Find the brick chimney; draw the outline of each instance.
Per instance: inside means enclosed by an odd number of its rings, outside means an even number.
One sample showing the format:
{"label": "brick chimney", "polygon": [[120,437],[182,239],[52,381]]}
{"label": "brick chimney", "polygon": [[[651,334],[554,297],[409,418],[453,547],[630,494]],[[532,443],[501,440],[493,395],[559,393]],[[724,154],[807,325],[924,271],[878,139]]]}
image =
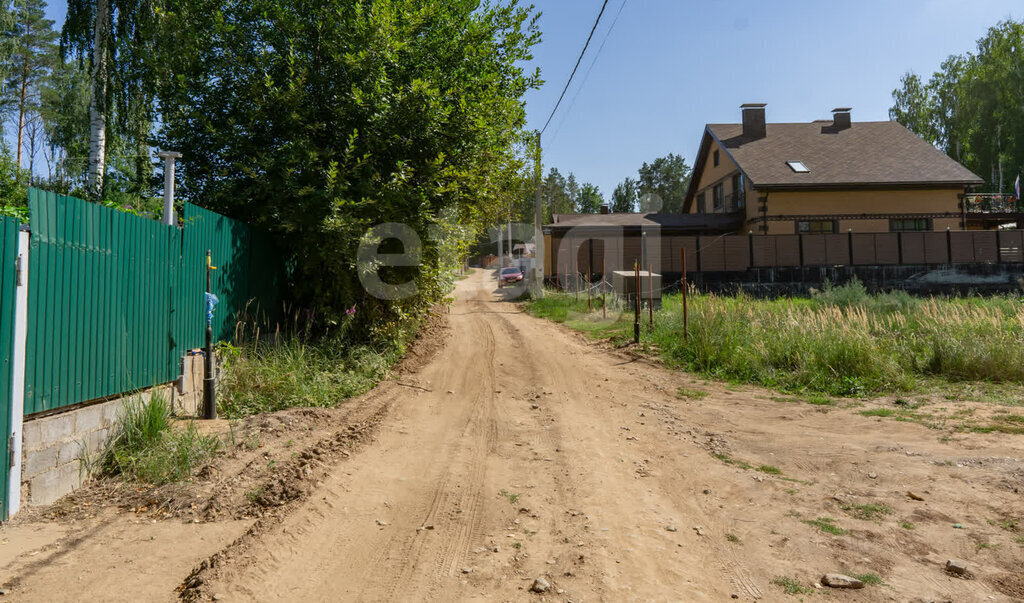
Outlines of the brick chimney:
{"label": "brick chimney", "polygon": [[742,133],[744,137],[750,140],[756,140],[766,137],[765,103],[747,103],[741,105],[742,115]]}
{"label": "brick chimney", "polygon": [[851,116],[850,114],[851,108],[847,107],[843,107],[839,108],[832,109],[833,117],[832,127],[833,131],[838,131],[850,128],[851,126]]}
{"label": "brick chimney", "polygon": [[608,214],[609,212],[609,208],[608,204],[602,204],[600,207],[600,214]]}

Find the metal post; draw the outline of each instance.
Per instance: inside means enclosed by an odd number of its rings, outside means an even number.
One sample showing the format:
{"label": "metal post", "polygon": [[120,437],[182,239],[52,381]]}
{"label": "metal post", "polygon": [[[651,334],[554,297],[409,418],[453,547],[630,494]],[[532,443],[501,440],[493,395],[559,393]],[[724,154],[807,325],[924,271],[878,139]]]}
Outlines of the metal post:
{"label": "metal post", "polygon": [[634,261],[635,279],[635,293],[634,298],[635,302],[634,321],[634,343],[638,345],[640,337],[640,313],[641,295],[639,262]]}
{"label": "metal post", "polygon": [[592,311],[591,290],[589,273],[586,277],[587,290],[588,296],[587,295],[588,309],[588,313]]}
{"label": "metal post", "polygon": [[653,290],[652,265],[648,263],[649,298],[649,326],[653,329]]}
{"label": "metal post", "polygon": [[[212,309],[207,300],[207,320],[205,336],[204,380],[203,419],[216,419],[215,383],[212,338]],[[210,250],[207,250],[206,290],[207,294],[211,293],[211,272],[214,268],[212,264],[212,255]]]}
{"label": "metal post", "polygon": [[164,169],[164,202],[162,223],[168,225],[176,225],[176,215],[174,211],[174,191],[175,181],[174,176],[175,160],[181,157],[181,153],[172,151],[160,151],[157,156],[164,158],[165,162]]}
{"label": "metal post", "polygon": [[684,341],[688,339],[687,302],[688,291],[686,263],[686,255],[685,248],[681,248],[682,288],[683,316],[683,327]]}
{"label": "metal post", "polygon": [[498,273],[499,287],[501,286],[500,271],[504,265],[503,246],[503,225],[499,222],[497,226],[498,232],[497,248],[498,260]]}
{"label": "metal post", "polygon": [[605,286],[606,264],[604,259],[602,256],[602,275],[601,279],[602,299],[602,312],[603,318],[607,318],[605,298],[606,300],[605,291]]}
{"label": "metal post", "polygon": [[540,133],[537,132],[537,144],[535,160],[535,178],[536,182],[535,199],[535,225],[534,229],[535,247],[535,296],[539,298],[543,297],[544,265],[545,256],[544,251],[544,244],[542,228],[541,174],[541,142]]}

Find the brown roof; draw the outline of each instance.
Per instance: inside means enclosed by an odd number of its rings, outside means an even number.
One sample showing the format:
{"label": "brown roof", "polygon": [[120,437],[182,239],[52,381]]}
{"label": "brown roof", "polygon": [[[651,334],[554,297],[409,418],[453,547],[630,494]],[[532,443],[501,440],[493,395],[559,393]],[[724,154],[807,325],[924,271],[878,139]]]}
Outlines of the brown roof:
{"label": "brown roof", "polygon": [[[741,124],[708,124],[686,202],[688,208],[708,150],[710,137],[719,142],[755,188],[764,190],[779,189],[856,187],[957,187],[982,184],[982,179],[897,122],[853,122],[849,128],[837,131],[828,123],[770,123],[766,125],[766,137],[751,141],[743,136]],[[785,162],[792,160],[803,162],[810,172],[795,173]]]}
{"label": "brown roof", "polygon": [[[709,124],[707,128],[757,187],[854,184],[946,184],[950,185],[981,184],[982,179],[897,122],[855,122],[847,129],[836,131],[820,123],[793,123],[767,124],[765,138],[749,141],[742,137],[742,124]],[[806,173],[796,173],[785,162],[790,160],[802,161],[810,171]]]}
{"label": "brown roof", "polygon": [[606,214],[576,213],[574,214],[553,214],[553,224],[546,224],[543,228],[562,231],[573,228],[592,229],[622,228],[631,229],[659,228],[665,231],[687,231],[698,232],[728,230],[735,218],[727,214],[689,214],[667,213],[610,213]]}

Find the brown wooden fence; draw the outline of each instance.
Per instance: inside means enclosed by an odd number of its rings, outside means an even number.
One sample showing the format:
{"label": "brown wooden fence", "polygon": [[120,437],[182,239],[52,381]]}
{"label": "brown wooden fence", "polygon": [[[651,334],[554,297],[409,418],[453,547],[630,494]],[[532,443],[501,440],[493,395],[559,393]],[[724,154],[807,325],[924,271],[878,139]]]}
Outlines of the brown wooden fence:
{"label": "brown wooden fence", "polygon": [[680,236],[655,236],[647,238],[645,254],[641,237],[635,235],[587,238],[552,237],[550,274],[583,273],[597,274],[603,271],[631,269],[636,261],[652,264],[655,270],[665,273],[681,273],[681,250],[686,249],[687,272],[737,272],[755,268],[770,268],[857,265],[926,265],[1024,263],[1024,230],[1005,230],[1001,231],[969,231],[774,235]]}

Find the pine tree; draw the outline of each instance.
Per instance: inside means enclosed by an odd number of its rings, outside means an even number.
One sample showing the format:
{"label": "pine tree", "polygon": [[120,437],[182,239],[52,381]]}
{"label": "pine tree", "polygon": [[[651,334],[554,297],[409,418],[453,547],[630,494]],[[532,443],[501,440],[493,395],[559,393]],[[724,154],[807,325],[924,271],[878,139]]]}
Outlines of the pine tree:
{"label": "pine tree", "polygon": [[16,166],[21,167],[27,117],[37,111],[41,81],[48,75],[57,55],[57,34],[53,28],[54,21],[45,18],[45,2],[41,0],[16,0],[13,5],[11,34],[12,50],[10,61],[11,71],[7,76],[7,93],[18,114],[16,138]]}

